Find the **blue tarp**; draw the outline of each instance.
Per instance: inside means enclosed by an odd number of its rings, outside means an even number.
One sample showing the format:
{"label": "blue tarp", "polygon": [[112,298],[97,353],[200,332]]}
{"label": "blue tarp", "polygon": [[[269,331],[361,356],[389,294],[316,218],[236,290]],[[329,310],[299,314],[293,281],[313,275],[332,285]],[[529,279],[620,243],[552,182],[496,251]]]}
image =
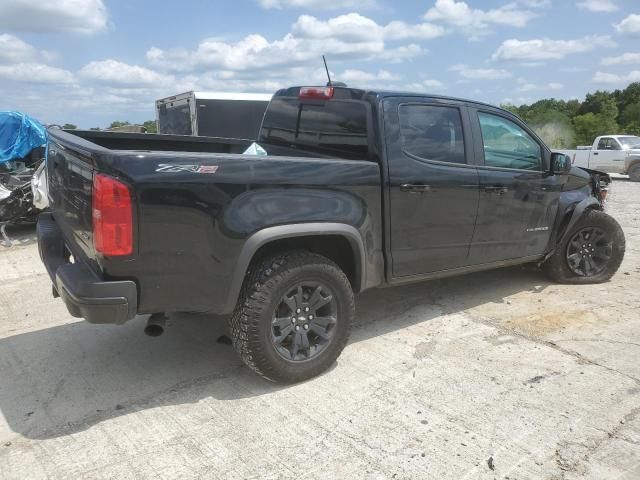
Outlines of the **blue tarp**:
{"label": "blue tarp", "polygon": [[25,157],[35,148],[44,146],[46,142],[46,130],[38,121],[22,113],[13,111],[0,111],[0,163],[19,159]]}

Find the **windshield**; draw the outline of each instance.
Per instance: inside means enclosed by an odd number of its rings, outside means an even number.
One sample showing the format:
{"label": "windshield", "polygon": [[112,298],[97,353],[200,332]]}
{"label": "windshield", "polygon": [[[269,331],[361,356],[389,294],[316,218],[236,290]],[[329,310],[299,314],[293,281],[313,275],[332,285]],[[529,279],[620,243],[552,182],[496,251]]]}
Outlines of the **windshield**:
{"label": "windshield", "polygon": [[636,136],[627,136],[623,137],[619,137],[618,139],[621,144],[624,148],[640,148],[640,137]]}

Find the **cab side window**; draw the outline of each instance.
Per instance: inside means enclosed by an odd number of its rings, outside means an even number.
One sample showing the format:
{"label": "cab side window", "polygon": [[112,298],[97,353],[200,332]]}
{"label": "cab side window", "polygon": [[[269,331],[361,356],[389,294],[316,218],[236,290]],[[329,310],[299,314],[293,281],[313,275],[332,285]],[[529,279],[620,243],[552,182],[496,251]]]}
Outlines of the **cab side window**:
{"label": "cab side window", "polygon": [[598,146],[598,150],[620,150],[620,147],[617,141],[613,138],[608,137],[610,138],[602,138],[599,142]]}
{"label": "cab side window", "polygon": [[542,171],[542,152],[541,147],[525,130],[515,123],[503,117],[483,112],[478,112],[479,119],[483,140],[485,161],[485,165],[504,168]]}
{"label": "cab side window", "polygon": [[413,104],[399,106],[400,133],[403,152],[427,160],[461,164],[466,163],[462,123],[459,109],[454,107]]}

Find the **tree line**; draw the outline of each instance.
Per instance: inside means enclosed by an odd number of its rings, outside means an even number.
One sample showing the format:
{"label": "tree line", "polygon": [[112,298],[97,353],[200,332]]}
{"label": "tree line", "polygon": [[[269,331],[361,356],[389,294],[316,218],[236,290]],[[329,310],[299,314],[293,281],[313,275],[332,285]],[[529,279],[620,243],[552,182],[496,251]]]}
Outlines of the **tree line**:
{"label": "tree line", "polygon": [[[146,133],[157,133],[157,128],[155,120],[149,120],[142,123],[141,125],[146,129]],[[138,124],[132,124],[127,121],[114,121],[105,129],[110,129],[132,125],[140,125]],[[69,123],[65,123],[62,127],[64,129],[77,129],[77,125]],[[99,127],[93,127],[89,130],[103,130]]]}
{"label": "tree line", "polygon": [[570,100],[543,99],[532,104],[516,106],[509,104],[501,106],[521,117],[551,148],[571,149],[579,145],[591,145],[596,136],[611,134],[619,134],[640,135],[640,82],[634,82],[623,90],[605,91],[598,91],[586,95],[584,101]]}

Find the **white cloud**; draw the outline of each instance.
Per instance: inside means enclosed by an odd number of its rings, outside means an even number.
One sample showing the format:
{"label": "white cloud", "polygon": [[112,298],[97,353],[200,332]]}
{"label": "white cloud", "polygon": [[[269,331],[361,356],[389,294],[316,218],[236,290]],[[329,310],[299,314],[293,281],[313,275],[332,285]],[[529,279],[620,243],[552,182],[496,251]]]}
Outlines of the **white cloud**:
{"label": "white cloud", "polygon": [[144,86],[165,84],[171,81],[171,78],[146,68],[134,65],[130,65],[113,59],[108,59],[101,61],[93,61],[82,67],[78,74],[83,77],[92,80],[104,83],[120,85],[137,85]]}
{"label": "white cloud", "polygon": [[538,15],[525,7],[537,7],[544,6],[548,2],[537,2],[533,1],[523,2],[510,2],[498,8],[487,10],[476,9],[472,8],[464,1],[446,0],[437,0],[434,6],[425,13],[424,19],[430,21],[439,21],[467,31],[474,37],[487,32],[491,25],[518,27],[523,27]]}
{"label": "white cloud", "polygon": [[320,0],[259,0],[260,6],[266,9],[274,9],[293,8],[315,10],[330,10],[353,9],[367,9],[377,7],[378,3],[374,0],[338,0],[334,1]]}
{"label": "white cloud", "polygon": [[445,90],[446,87],[441,81],[433,79],[426,79],[421,81],[408,84],[401,87],[402,90],[414,92],[425,92],[437,90]]}
{"label": "white cloud", "polygon": [[568,55],[586,52],[593,50],[599,47],[610,47],[616,45],[609,36],[588,36],[580,39],[566,40],[538,39],[521,41],[516,39],[511,39],[504,41],[492,56],[492,60],[523,61],[538,61],[556,59],[563,59]]}
{"label": "white cloud", "polygon": [[336,38],[348,41],[400,40],[405,39],[432,39],[445,34],[445,29],[441,26],[425,23],[412,25],[401,21],[393,21],[385,26],[379,25],[373,20],[356,13],[349,13],[323,21],[309,15],[301,15],[292,27],[292,33],[299,38]]}
{"label": "white cloud", "polygon": [[640,81],[640,70],[635,70],[626,75],[620,75],[608,73],[601,72],[597,72],[592,79],[592,82],[597,83],[624,84]]}
{"label": "white cloud", "polygon": [[634,64],[640,64],[640,53],[625,53],[621,55],[614,57],[609,57],[602,59],[601,64],[604,65],[611,65]]}
{"label": "white cloud", "polygon": [[517,81],[518,86],[515,90],[519,92],[542,91],[555,91],[563,89],[564,85],[560,83],[552,82],[544,84],[537,84],[529,82],[526,79],[520,78]]}
{"label": "white cloud", "polygon": [[618,10],[618,6],[611,0],[585,0],[575,3],[579,8],[587,10],[593,12],[613,12]]}
{"label": "white cloud", "polygon": [[38,63],[19,63],[11,65],[0,65],[0,78],[7,80],[19,82],[32,83],[65,84],[74,82],[74,77],[72,73],[66,70]]}
{"label": "white cloud", "polygon": [[618,24],[615,25],[616,30],[621,34],[632,35],[640,35],[640,14],[631,14],[624,19]]}
{"label": "white cloud", "polygon": [[320,60],[322,54],[327,54],[328,60],[352,59],[367,60],[374,58],[396,61],[422,54],[426,51],[417,44],[410,44],[389,46],[386,42],[412,38],[419,39],[431,38],[444,34],[444,28],[428,24],[407,25],[401,22],[392,22],[385,26],[379,25],[374,21],[361,15],[352,13],[335,17],[325,21],[306,15],[301,15],[292,27],[292,31],[279,40],[270,41],[261,35],[252,34],[237,42],[233,43],[214,38],[205,39],[199,43],[195,50],[177,49],[165,50],[154,47],[147,51],[146,58],[152,65],[171,71],[201,71],[214,68],[230,71],[264,71],[270,68],[282,68],[303,65],[316,65]]}
{"label": "white cloud", "polygon": [[337,76],[337,80],[345,82],[365,83],[366,82],[394,81],[400,79],[400,77],[386,70],[380,70],[376,73],[365,72],[365,71],[354,69],[348,69]]}
{"label": "white cloud", "polygon": [[435,89],[442,89],[444,88],[444,84],[440,81],[433,79],[426,79],[421,82],[425,87]]}
{"label": "white cloud", "polygon": [[0,34],[0,63],[14,63],[32,61],[38,57],[38,53],[36,49],[19,38],[9,34]]}
{"label": "white cloud", "polygon": [[450,70],[458,72],[461,77],[471,80],[493,80],[510,78],[512,75],[509,71],[502,69],[474,68],[463,64],[458,64],[451,67]]}
{"label": "white cloud", "polygon": [[399,63],[407,59],[427,53],[429,51],[416,44],[411,44],[405,45],[386,49],[380,53],[375,55],[376,60],[377,59],[388,61],[391,63]]}
{"label": "white cloud", "polygon": [[1,0],[0,5],[0,28],[16,31],[43,32],[70,32],[84,34],[91,34],[106,29],[108,22],[108,12],[102,0],[56,0],[52,1],[40,0]]}

